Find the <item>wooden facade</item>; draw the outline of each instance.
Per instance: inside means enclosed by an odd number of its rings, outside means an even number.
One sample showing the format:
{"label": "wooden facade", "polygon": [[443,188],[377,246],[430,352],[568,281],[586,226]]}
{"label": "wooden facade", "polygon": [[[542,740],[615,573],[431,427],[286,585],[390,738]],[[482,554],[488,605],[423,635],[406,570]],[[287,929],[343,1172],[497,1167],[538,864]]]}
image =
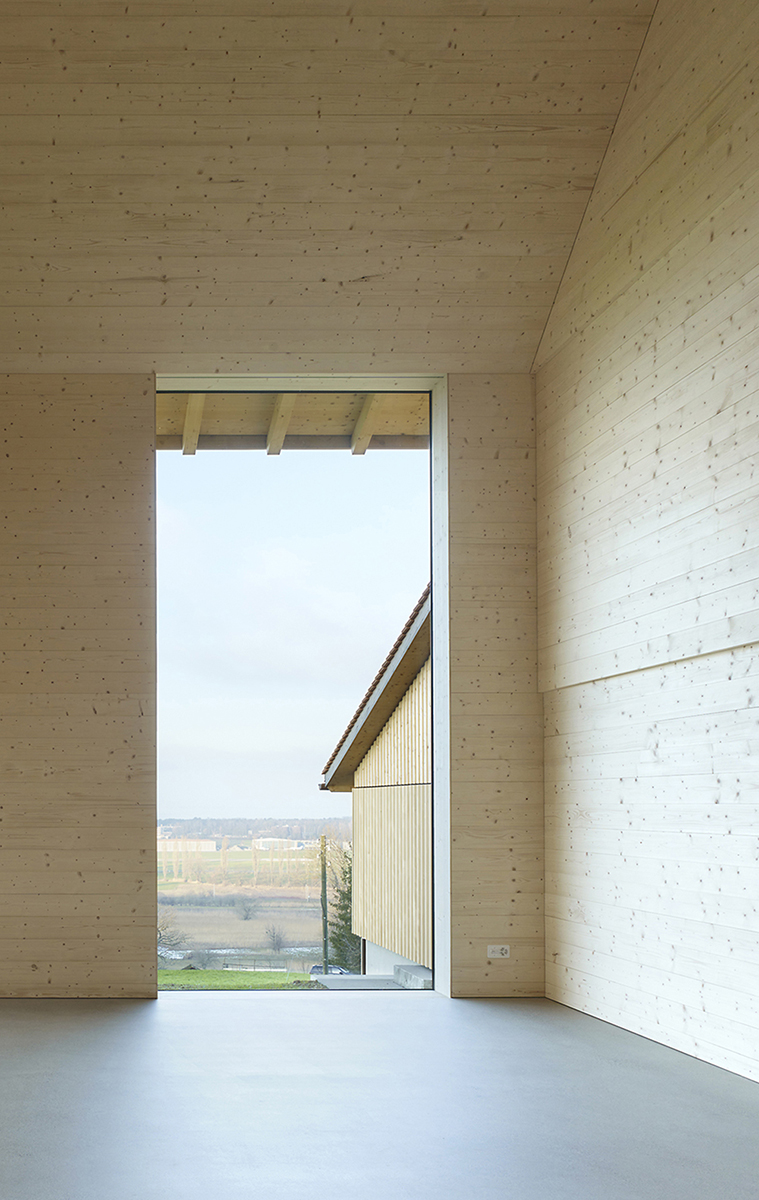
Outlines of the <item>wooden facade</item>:
{"label": "wooden facade", "polygon": [[431,794],[431,661],[429,657],[357,768],[353,787],[354,887],[353,928],[361,937],[427,967],[433,966],[432,925]]}
{"label": "wooden facade", "polygon": [[[1,897],[6,995],[152,995],[154,934],[143,866],[152,862],[152,549],[153,372],[167,392],[205,392],[205,379],[243,378],[248,391],[388,392],[432,390],[435,971],[439,990],[460,996],[546,994],[757,1078],[755,653],[756,647],[756,278],[759,265],[754,144],[758,120],[752,61],[759,11],[746,0],[552,0],[386,0],[269,2],[176,0],[166,21],[150,3],[2,1],[0,234],[3,531],[5,591],[0,689],[5,790],[2,852],[11,880]],[[484,953],[491,942],[511,944],[511,958],[491,964]]]}
{"label": "wooden facade", "polygon": [[375,677],[324,769],[322,787],[331,791],[351,791],[353,819],[353,930],[368,942],[430,969],[433,965],[432,893],[432,704],[431,597],[427,587]]}
{"label": "wooden facade", "polygon": [[431,661],[428,657],[357,768],[354,777],[354,789],[390,785],[431,784]]}

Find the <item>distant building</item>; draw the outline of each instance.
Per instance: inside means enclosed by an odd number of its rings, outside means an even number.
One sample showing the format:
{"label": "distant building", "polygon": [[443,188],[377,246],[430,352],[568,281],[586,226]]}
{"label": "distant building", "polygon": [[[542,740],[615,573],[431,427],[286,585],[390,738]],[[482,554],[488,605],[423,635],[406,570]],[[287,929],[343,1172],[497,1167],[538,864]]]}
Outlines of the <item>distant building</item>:
{"label": "distant building", "polygon": [[214,839],[164,838],[159,837],[157,844],[158,853],[188,852],[215,853],[217,849],[217,843]]}
{"label": "distant building", "polygon": [[303,851],[306,845],[305,841],[285,838],[272,838],[259,838],[254,840],[253,845],[257,849],[266,851],[274,849],[279,850]]}
{"label": "distant building", "polygon": [[365,969],[367,974],[391,974],[396,963],[432,967],[431,854],[431,713],[430,591],[427,587],[325,767],[321,788],[332,791],[353,791],[353,931],[365,939]]}

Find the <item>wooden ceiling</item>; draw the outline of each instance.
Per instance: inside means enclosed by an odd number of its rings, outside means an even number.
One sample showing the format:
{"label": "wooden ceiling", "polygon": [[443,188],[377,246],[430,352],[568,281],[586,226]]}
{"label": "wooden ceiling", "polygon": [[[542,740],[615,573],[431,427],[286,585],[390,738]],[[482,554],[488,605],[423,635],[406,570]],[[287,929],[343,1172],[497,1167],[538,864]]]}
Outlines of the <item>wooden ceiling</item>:
{"label": "wooden ceiling", "polygon": [[212,373],[528,371],[651,17],[652,0],[164,0],[0,0],[3,45],[0,66],[1,369]]}
{"label": "wooden ceiling", "polygon": [[429,393],[362,393],[348,392],[234,393],[212,392],[208,393],[159,393],[157,397],[156,428],[158,449],[182,449],[184,454],[194,454],[197,449],[265,449],[268,454],[279,454],[282,449],[350,449],[353,454],[363,454],[369,449],[421,449],[429,446]]}

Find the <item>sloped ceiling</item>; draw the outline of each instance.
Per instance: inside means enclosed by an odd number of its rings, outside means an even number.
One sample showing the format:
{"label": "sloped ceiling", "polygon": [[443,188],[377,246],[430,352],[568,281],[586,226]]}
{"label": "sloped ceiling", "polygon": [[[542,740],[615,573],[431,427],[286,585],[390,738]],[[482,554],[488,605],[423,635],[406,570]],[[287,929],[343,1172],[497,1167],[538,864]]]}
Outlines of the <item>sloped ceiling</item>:
{"label": "sloped ceiling", "polygon": [[1,369],[6,371],[357,372],[528,371],[651,17],[654,0],[366,0],[360,4],[327,0],[68,0],[0,2],[3,32],[0,71]]}

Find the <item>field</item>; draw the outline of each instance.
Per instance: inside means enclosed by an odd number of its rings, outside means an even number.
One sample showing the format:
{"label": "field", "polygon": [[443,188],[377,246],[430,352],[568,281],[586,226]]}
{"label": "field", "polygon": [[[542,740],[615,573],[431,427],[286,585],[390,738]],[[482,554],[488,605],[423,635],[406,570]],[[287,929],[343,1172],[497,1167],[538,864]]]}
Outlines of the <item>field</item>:
{"label": "field", "polygon": [[[320,959],[321,937],[321,910],[319,898],[310,887],[249,888],[194,885],[159,887],[158,898],[161,917],[169,921],[173,931],[181,939],[177,947],[177,955],[212,952],[217,965],[268,967],[307,968]],[[282,948],[275,952],[272,948],[270,934],[273,929],[279,936]]]}
{"label": "field", "polygon": [[321,911],[318,899],[308,902],[297,896],[277,896],[267,895],[257,898],[259,907],[249,919],[243,921],[234,907],[221,907],[181,905],[167,906],[164,911],[170,913],[176,925],[186,936],[191,944],[201,948],[223,947],[262,948],[268,946],[266,930],[273,925],[284,933],[286,947],[307,947],[319,945],[321,936]]}
{"label": "field", "polygon": [[239,885],[268,888],[297,886],[319,889],[319,870],[316,847],[308,847],[303,852],[285,848],[233,850],[222,849],[214,853],[177,849],[169,852],[161,851],[159,842],[158,877],[160,886],[193,882],[200,884]]}
{"label": "field", "polygon": [[193,970],[170,970],[158,969],[158,991],[183,990],[289,990],[302,989],[323,990],[318,982],[310,979],[308,975],[303,973],[275,971]]}

